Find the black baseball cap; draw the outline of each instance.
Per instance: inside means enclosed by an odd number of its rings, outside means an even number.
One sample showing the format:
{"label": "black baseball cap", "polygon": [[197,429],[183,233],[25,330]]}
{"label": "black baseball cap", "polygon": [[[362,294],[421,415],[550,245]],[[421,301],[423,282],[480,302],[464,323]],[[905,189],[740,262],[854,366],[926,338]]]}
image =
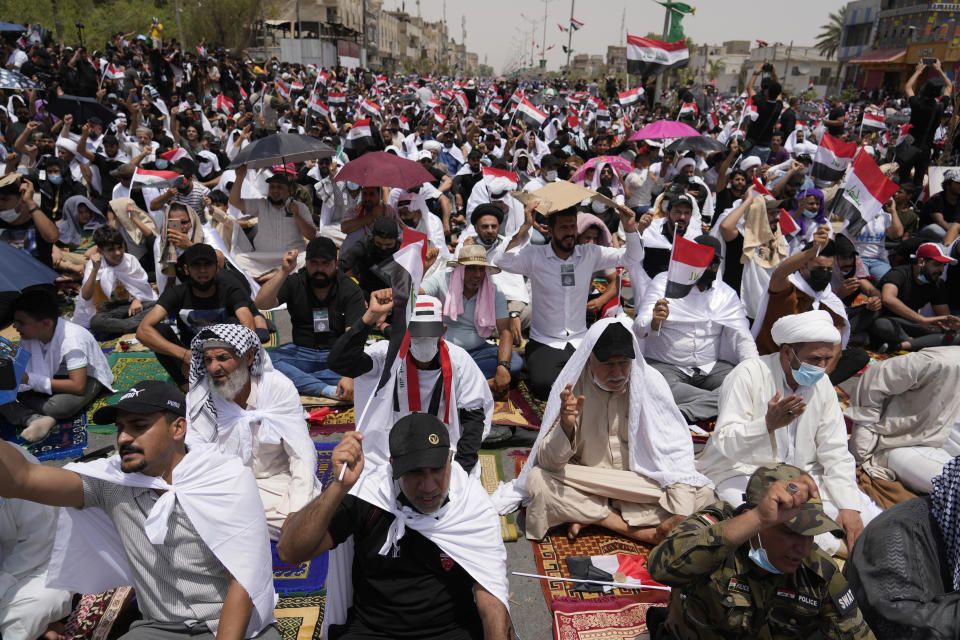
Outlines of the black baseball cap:
{"label": "black baseball cap", "polygon": [[337,248],[335,244],[330,238],[324,237],[314,237],[308,244],[306,248],[306,259],[316,258],[315,257],[333,260],[337,260]]}
{"label": "black baseball cap", "polygon": [[379,217],[374,222],[372,229],[372,235],[387,238],[397,238],[400,232],[400,229],[397,222],[393,218],[385,217]]}
{"label": "black baseball cap", "polygon": [[204,262],[217,263],[217,257],[216,252],[210,244],[198,243],[187,248],[183,253],[181,257],[182,263],[188,266],[192,265],[198,262]]}
{"label": "black baseball cap", "polygon": [[102,407],[93,414],[93,423],[100,425],[115,424],[118,411],[122,410],[137,414],[148,414],[160,412],[169,412],[185,418],[186,407],[184,394],[170,383],[157,380],[145,380],[135,384],[120,396],[116,404]]}
{"label": "black baseball cap", "polygon": [[601,362],[605,362],[614,357],[623,356],[633,359],[635,355],[633,344],[633,338],[629,329],[620,322],[612,322],[602,333],[595,343],[591,353]]}
{"label": "black baseball cap", "polygon": [[435,416],[423,413],[412,413],[403,417],[395,423],[389,434],[389,448],[394,479],[398,479],[404,474],[415,469],[426,468],[438,469],[444,467],[449,459],[450,447],[449,434],[446,425]]}

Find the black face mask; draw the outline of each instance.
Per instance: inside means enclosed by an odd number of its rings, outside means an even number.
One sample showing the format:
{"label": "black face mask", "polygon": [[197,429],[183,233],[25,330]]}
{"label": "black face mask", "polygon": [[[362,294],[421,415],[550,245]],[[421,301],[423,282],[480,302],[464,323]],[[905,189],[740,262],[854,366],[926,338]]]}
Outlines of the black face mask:
{"label": "black face mask", "polygon": [[820,269],[814,269],[816,270],[811,270],[809,275],[806,279],[807,282],[814,291],[819,292],[824,290],[830,282],[832,278],[832,271]]}
{"label": "black face mask", "polygon": [[716,279],[717,272],[707,268],[698,280],[697,283],[698,287],[701,287],[705,289],[710,287]]}
{"label": "black face mask", "polygon": [[197,282],[194,278],[189,278],[191,288],[195,289],[199,291],[207,291],[216,285],[215,278],[212,278],[208,281],[203,283]]}
{"label": "black face mask", "polygon": [[312,286],[320,289],[329,287],[334,282],[334,276],[319,272],[318,272],[309,277]]}
{"label": "black face mask", "polygon": [[270,203],[272,205],[276,207],[282,207],[284,203],[285,199],[275,200],[271,198],[268,195],[267,199]]}

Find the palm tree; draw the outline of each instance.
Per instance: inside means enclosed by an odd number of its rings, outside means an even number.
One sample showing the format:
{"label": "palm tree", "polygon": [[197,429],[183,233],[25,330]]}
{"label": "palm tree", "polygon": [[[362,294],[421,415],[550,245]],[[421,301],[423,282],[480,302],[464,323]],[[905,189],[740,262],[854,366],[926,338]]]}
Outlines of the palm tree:
{"label": "palm tree", "polygon": [[[841,45],[842,32],[845,19],[846,6],[838,11],[829,13],[827,23],[821,26],[821,31],[818,35],[815,45],[816,49],[829,60],[833,58],[837,53]],[[838,59],[837,71],[835,81],[839,90],[841,83],[840,78],[843,65],[843,62]]]}
{"label": "palm tree", "polygon": [[718,76],[723,74],[724,70],[724,60],[722,59],[708,60],[707,73],[708,80],[715,80]]}

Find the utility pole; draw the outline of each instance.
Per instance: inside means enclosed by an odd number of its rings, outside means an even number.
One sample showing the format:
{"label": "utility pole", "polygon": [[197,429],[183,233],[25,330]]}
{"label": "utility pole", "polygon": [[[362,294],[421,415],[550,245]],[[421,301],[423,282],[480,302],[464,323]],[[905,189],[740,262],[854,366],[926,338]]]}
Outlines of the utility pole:
{"label": "utility pole", "polygon": [[180,42],[181,50],[185,52],[186,50],[186,43],[184,39],[182,26],[182,22],[180,12],[179,0],[174,0],[174,7],[178,32],[178,38]]}
{"label": "utility pole", "polygon": [[302,31],[302,26],[300,10],[301,8],[301,0],[296,0],[296,36],[298,40],[298,44],[300,60],[301,65],[305,63],[303,56]]}
{"label": "utility pole", "polygon": [[629,72],[627,69],[626,56],[627,41],[626,38],[627,34],[626,29],[626,5],[624,5],[622,13],[621,24],[621,41],[624,46],[624,62],[625,80],[624,89],[628,91],[630,87]]}
{"label": "utility pole", "polygon": [[[657,76],[656,87],[656,93],[654,97],[654,104],[655,106],[657,98],[661,95],[661,88],[665,85],[668,89],[669,85],[664,76],[670,72],[668,71],[662,73]],[[665,42],[669,33],[671,13],[671,8],[665,8],[665,13],[662,38]]]}
{"label": "utility pole", "polygon": [[787,90],[786,84],[789,79],[790,75],[790,64],[792,51],[793,41],[792,39],[788,48],[786,62],[786,66],[783,74],[779,74],[782,80],[782,89]]}
{"label": "utility pole", "polygon": [[265,0],[261,0],[261,24],[262,42],[262,46],[264,50],[264,58],[265,60],[270,57],[266,55],[267,41],[266,29],[265,16]]}
{"label": "utility pole", "polygon": [[574,18],[574,10],[575,0],[571,0],[570,20],[567,27],[568,34],[567,57],[566,65],[568,77],[571,73],[570,64],[570,60],[572,40],[572,35],[573,31],[572,26],[572,22]]}
{"label": "utility pole", "polygon": [[543,30],[540,59],[544,61],[544,72],[545,70],[545,62],[546,40],[547,12],[547,7],[550,0],[543,0],[544,7]]}

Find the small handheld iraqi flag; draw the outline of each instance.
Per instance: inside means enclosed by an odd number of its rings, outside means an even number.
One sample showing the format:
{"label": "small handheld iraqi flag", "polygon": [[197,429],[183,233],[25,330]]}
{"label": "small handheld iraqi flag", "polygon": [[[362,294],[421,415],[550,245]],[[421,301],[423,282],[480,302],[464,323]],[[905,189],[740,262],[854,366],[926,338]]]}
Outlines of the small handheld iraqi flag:
{"label": "small handheld iraqi flag", "polygon": [[781,232],[784,236],[788,236],[799,231],[799,227],[794,219],[785,209],[781,208],[779,211],[779,225]]}
{"label": "small handheld iraqi flag", "polygon": [[857,143],[846,143],[828,133],[824,133],[812,163],[810,175],[814,178],[827,182],[835,182],[841,179],[853,159],[857,149]]}
{"label": "small handheld iraqi flag", "polygon": [[900,187],[886,177],[871,157],[865,153],[859,153],[853,161],[833,202],[832,213],[842,217],[847,221],[846,231],[851,237],[857,235],[865,225],[879,215],[883,206]]}
{"label": "small handheld iraqi flag", "polygon": [[618,100],[623,107],[627,107],[639,102],[645,90],[641,87],[637,87],[624,92],[618,93]]}
{"label": "small handheld iraqi flag", "polygon": [[886,124],[883,114],[864,112],[861,125],[861,132],[882,131],[886,131]]}
{"label": "small handheld iraqi flag", "polygon": [[684,298],[710,265],[714,257],[714,248],[688,240],[678,235],[675,239],[668,269],[667,282],[665,293],[665,298]]}
{"label": "small handheld iraqi flag", "polygon": [[522,99],[517,108],[516,114],[530,126],[534,128],[539,128],[547,118],[547,114],[539,110],[525,98]]}

